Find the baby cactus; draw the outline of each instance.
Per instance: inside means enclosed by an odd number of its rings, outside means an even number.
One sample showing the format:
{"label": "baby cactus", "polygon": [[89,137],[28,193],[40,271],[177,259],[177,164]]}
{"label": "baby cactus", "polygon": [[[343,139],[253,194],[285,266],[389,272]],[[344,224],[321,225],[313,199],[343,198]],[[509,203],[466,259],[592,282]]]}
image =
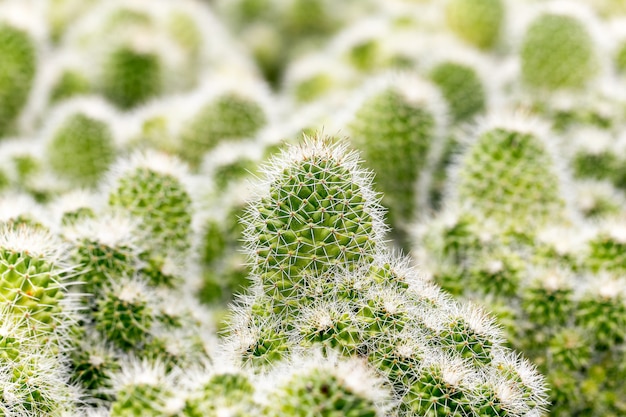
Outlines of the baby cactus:
{"label": "baby cactus", "polygon": [[574,17],[565,14],[545,13],[535,19],[527,29],[520,51],[522,79],[530,86],[550,90],[555,90],[563,88],[580,88],[585,86],[595,74],[597,69],[596,45],[588,30],[583,23]]}
{"label": "baby cactus", "polygon": [[446,5],[446,16],[447,22],[451,29],[461,38],[465,41],[481,49],[489,49],[495,46],[499,40],[503,27],[505,19],[505,3],[501,0],[450,0]]}
{"label": "baby cactus", "polygon": [[114,168],[109,193],[109,203],[112,208],[120,210],[138,221],[138,228],[143,231],[137,244],[147,250],[157,263],[161,263],[169,256],[183,256],[190,247],[191,243],[192,201],[186,183],[186,167],[175,158],[152,151],[144,153],[136,153],[129,159],[120,163]]}
{"label": "baby cactus", "polygon": [[[60,176],[73,184],[80,186],[94,186],[101,178],[115,158],[116,150],[113,133],[107,121],[89,115],[79,110],[66,116],[53,132],[47,146],[47,157],[52,170]],[[68,163],[69,158],[74,162]]]}
{"label": "baby cactus", "polygon": [[430,70],[429,78],[441,89],[442,94],[449,106],[452,120],[457,123],[470,120],[475,116],[482,113],[486,110],[487,102],[486,92],[482,81],[475,69],[467,65],[452,61],[443,61]]}
{"label": "baby cactus", "polygon": [[226,139],[241,139],[251,137],[266,123],[266,113],[259,103],[250,98],[234,93],[227,93],[217,97],[200,109],[183,131],[180,139],[181,143],[181,155],[192,164],[197,165],[201,160],[204,153],[214,148],[222,141]]}
{"label": "baby cactus", "polygon": [[[328,139],[318,138],[308,140],[275,159],[266,170],[265,192],[250,204],[247,220],[248,254],[253,263],[253,278],[258,286],[237,310],[228,346],[242,362],[263,369],[267,362],[273,363],[303,349],[319,348],[324,356],[338,355],[364,359],[385,377],[398,404],[392,415],[420,415],[431,409],[435,414],[488,412],[492,415],[523,415],[531,411],[540,413],[545,403],[541,379],[537,377],[529,388],[517,381],[520,372],[498,376],[494,365],[505,350],[499,331],[490,318],[476,308],[460,306],[420,279],[403,262],[386,253],[382,238],[384,227],[379,206],[367,173],[360,169],[356,153],[346,153],[344,144],[330,145]],[[365,415],[377,415],[374,409],[360,401],[352,404],[369,410]],[[530,390],[534,401],[523,399],[526,388]],[[298,395],[298,384],[292,383],[293,395]],[[336,385],[329,381],[324,384],[330,389]],[[513,391],[505,391],[500,388],[505,385]],[[307,393],[314,399],[315,390]]]}
{"label": "baby cactus", "polygon": [[125,109],[135,107],[160,94],[163,87],[163,78],[160,57],[154,53],[130,47],[120,46],[119,48],[111,52],[105,60],[102,79],[100,85],[103,95],[120,108]]}
{"label": "baby cactus", "polygon": [[0,53],[3,63],[0,73],[0,138],[14,132],[16,119],[27,101],[37,69],[37,57],[36,46],[28,33],[5,22],[0,22]]}
{"label": "baby cactus", "polygon": [[62,302],[67,287],[72,281],[67,278],[68,267],[65,248],[53,235],[44,230],[22,225],[14,227],[6,224],[0,226],[0,305],[7,308],[14,316],[27,318],[25,324],[33,336],[46,335],[63,322],[64,307]]}
{"label": "baby cactus", "polygon": [[[361,102],[349,126],[353,146],[363,152],[367,166],[377,172],[377,188],[384,193],[383,202],[389,209],[389,216],[393,229],[401,235],[407,223],[412,221],[417,208],[423,208],[426,197],[424,188],[417,185],[427,179],[431,163],[436,154],[440,140],[439,134],[443,126],[442,113],[443,105],[434,87],[417,79],[407,76],[378,85],[373,93]],[[422,207],[418,206],[421,201]]]}
{"label": "baby cactus", "polygon": [[555,159],[548,146],[547,132],[533,127],[533,122],[516,122],[496,121],[479,130],[472,142],[464,151],[458,161],[453,192],[458,203],[475,211],[485,218],[497,219],[501,226],[528,231],[563,217],[565,210],[565,203],[561,195],[561,186]]}

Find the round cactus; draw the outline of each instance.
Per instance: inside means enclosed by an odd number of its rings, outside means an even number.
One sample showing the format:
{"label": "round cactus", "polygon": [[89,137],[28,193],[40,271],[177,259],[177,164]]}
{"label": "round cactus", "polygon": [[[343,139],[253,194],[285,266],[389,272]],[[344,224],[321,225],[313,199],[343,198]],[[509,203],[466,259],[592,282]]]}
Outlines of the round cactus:
{"label": "round cactus", "polygon": [[449,105],[452,120],[456,123],[465,122],[482,113],[486,110],[486,93],[482,81],[474,69],[467,65],[450,61],[444,61],[432,68],[429,75],[430,79],[441,89],[443,96]]}
{"label": "round cactus", "polygon": [[105,61],[102,78],[100,82],[100,89],[105,97],[122,109],[127,109],[135,107],[160,94],[163,88],[163,79],[161,64],[159,56],[151,52],[147,52],[134,48],[122,46],[110,52]]}
{"label": "round cactus", "polygon": [[485,218],[497,219],[500,227],[528,231],[563,217],[565,213],[565,204],[561,194],[560,180],[556,171],[554,158],[547,147],[543,133],[522,126],[510,126],[496,124],[492,127],[488,127],[479,132],[475,140],[463,153],[456,168],[455,196],[460,205],[470,207]]}
{"label": "round cactus", "polygon": [[51,88],[49,100],[51,104],[57,103],[75,96],[89,93],[91,90],[90,82],[86,75],[76,70],[68,69],[61,74],[55,84]]}
{"label": "round cactus", "polygon": [[268,416],[276,417],[286,415],[302,417],[308,416],[311,410],[315,410],[315,414],[324,417],[356,416],[363,417],[380,417],[384,415],[383,401],[386,393],[377,385],[382,383],[361,363],[357,361],[351,361],[344,363],[339,362],[335,359],[334,363],[315,365],[297,362],[293,364],[294,370],[270,395],[268,399],[270,404],[267,408],[266,412]]}
{"label": "round cactus", "polygon": [[148,291],[145,285],[136,280],[128,279],[117,283],[111,283],[103,292],[96,302],[96,310],[94,314],[95,326],[109,341],[119,348],[127,350],[143,345],[150,336],[150,330],[155,320],[154,313],[149,302]]}
{"label": "round cactus", "polygon": [[111,404],[110,417],[155,417],[175,414],[183,406],[171,400],[175,398],[172,378],[167,375],[162,364],[158,362],[140,361],[130,359],[123,364],[120,372],[114,375],[114,383],[116,395],[116,400]]}
{"label": "round cactus", "polygon": [[0,226],[0,306],[7,307],[15,316],[27,318],[25,324],[33,335],[47,337],[50,332],[63,322],[62,318],[65,313],[62,301],[66,292],[66,288],[70,283],[65,273],[67,269],[65,247],[55,237],[45,230],[24,225],[13,227],[5,224]]}
{"label": "round cactus", "polygon": [[37,57],[35,45],[29,34],[5,23],[0,23],[0,53],[3,63],[0,73],[0,138],[13,132],[15,122],[27,100],[36,73]]}
{"label": "round cactus", "polygon": [[494,47],[497,43],[500,37],[503,28],[505,17],[505,9],[503,0],[449,0],[446,6],[446,19],[449,26],[461,39],[481,49],[488,49]]}
{"label": "round cactus", "polygon": [[546,13],[535,19],[528,28],[524,38],[520,53],[522,78],[529,86],[553,90],[564,88],[583,88],[595,73],[597,66],[594,42],[585,26],[575,18],[565,15]]}
{"label": "round cactus", "polygon": [[266,114],[260,104],[247,97],[232,93],[227,93],[217,98],[203,107],[198,112],[183,130],[181,137],[181,155],[192,164],[197,165],[201,160],[204,153],[214,148],[222,141],[226,139],[241,139],[253,136],[266,122]]}
{"label": "round cactus", "polygon": [[[113,135],[109,126],[103,120],[98,120],[81,113],[76,113],[66,118],[54,133],[47,147],[47,155],[51,168],[62,177],[79,186],[94,186],[98,181],[114,159],[116,151]],[[68,164],[68,159],[75,162]]]}
{"label": "round cactus", "polygon": [[135,153],[129,160],[120,162],[114,170],[114,176],[109,194],[109,203],[111,207],[121,210],[137,220],[142,234],[138,239],[137,244],[148,252],[148,256],[156,262],[161,263],[170,255],[177,257],[186,254],[191,244],[192,200],[185,183],[186,169],[178,160],[167,155],[155,152]]}

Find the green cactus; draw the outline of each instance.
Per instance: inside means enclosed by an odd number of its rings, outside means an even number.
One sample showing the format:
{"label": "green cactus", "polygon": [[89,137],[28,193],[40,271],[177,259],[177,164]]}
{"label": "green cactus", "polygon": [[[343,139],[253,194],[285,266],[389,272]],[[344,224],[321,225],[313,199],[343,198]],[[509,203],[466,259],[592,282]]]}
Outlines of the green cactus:
{"label": "green cactus", "polygon": [[378,417],[383,415],[374,400],[356,391],[345,382],[345,376],[322,368],[320,369],[312,369],[305,372],[298,372],[275,392],[270,397],[271,404],[267,412],[267,416],[276,417],[287,415],[301,417],[309,417],[313,412],[316,416],[331,417]]}
{"label": "green cactus", "polygon": [[209,374],[203,377],[201,382],[197,384],[191,391],[186,400],[182,415],[186,417],[218,417],[221,410],[228,410],[236,413],[237,416],[245,417],[251,415],[252,403],[252,396],[255,390],[254,386],[245,373],[233,373]]}
{"label": "green cactus", "polygon": [[505,18],[505,6],[503,1],[499,0],[449,0],[446,5],[446,20],[449,27],[463,40],[481,49],[491,49],[496,45],[500,38]]}
{"label": "green cactus", "polygon": [[8,308],[15,315],[26,319],[25,324],[33,335],[45,337],[60,323],[64,309],[61,301],[64,297],[66,287],[70,282],[66,277],[63,253],[58,250],[63,247],[52,234],[42,229],[22,225],[14,228],[6,224],[0,226],[0,306]]}
{"label": "green cactus", "polygon": [[565,213],[565,204],[561,196],[560,181],[555,169],[555,163],[542,138],[536,133],[502,127],[496,127],[483,130],[463,154],[457,167],[456,194],[459,204],[468,206],[477,211],[482,217],[497,220],[501,227],[520,231],[524,230],[529,231],[563,217]]}
{"label": "green cactus", "polygon": [[160,265],[168,255],[182,256],[189,250],[191,243],[192,201],[189,193],[183,181],[186,174],[186,168],[172,157],[154,152],[143,153],[135,153],[127,163],[120,163],[119,173],[109,193],[109,206],[122,210],[139,222],[139,229],[144,231],[137,244],[148,252],[148,256]]}
{"label": "green cactus", "polygon": [[159,55],[154,53],[137,50],[130,47],[121,46],[111,52],[105,61],[99,88],[104,96],[121,109],[130,109],[160,95],[163,89],[163,71]]}
{"label": "green cactus", "polygon": [[430,72],[429,77],[441,90],[443,95],[449,106],[452,120],[456,123],[468,121],[480,114],[485,112],[487,103],[486,102],[487,98],[483,83],[474,69],[467,65],[451,61],[444,61],[434,67]]}
{"label": "green cactus", "polygon": [[242,139],[254,136],[267,122],[267,114],[260,104],[248,97],[233,93],[225,93],[202,107],[183,130],[180,139],[180,154],[193,165],[198,165],[204,153],[214,148],[222,141],[226,139]]}
{"label": "green cactus", "polygon": [[406,223],[413,220],[418,199],[417,184],[429,161],[428,156],[437,138],[438,120],[432,109],[432,103],[419,99],[413,100],[398,87],[392,87],[372,96],[361,105],[349,127],[351,132],[351,142],[355,148],[361,151],[368,167],[377,172],[377,188],[383,192],[383,202],[389,209],[389,220],[393,229],[401,235]]}
{"label": "green cactus", "polygon": [[36,45],[28,33],[4,23],[0,23],[0,53],[3,63],[0,70],[0,137],[13,133],[15,129],[14,124],[28,98],[37,69],[37,58]]}
{"label": "green cactus", "polygon": [[564,15],[546,13],[535,19],[528,28],[523,41],[520,53],[522,78],[524,82],[533,87],[555,90],[563,88],[580,88],[585,86],[595,74],[597,67],[594,42],[584,25],[575,18]]}
{"label": "green cactus", "polygon": [[[487,378],[478,386],[473,381],[488,373],[495,375],[499,356],[505,350],[499,331],[490,318],[477,309],[458,305],[416,277],[410,269],[384,252],[381,233],[384,229],[376,199],[366,174],[359,169],[353,152],[346,155],[342,145],[330,145],[328,140],[318,138],[293,148],[274,161],[268,173],[266,192],[251,203],[247,220],[248,253],[253,262],[253,278],[257,284],[256,289],[237,309],[230,332],[228,349],[237,352],[242,363],[262,369],[301,348],[317,348],[325,356],[339,355],[366,359],[381,375],[386,375],[393,394],[399,400],[397,412],[401,415],[423,414],[428,410],[436,415],[461,415],[480,412],[487,415],[520,415],[533,409],[540,413],[545,403],[541,378],[535,376],[528,388],[531,394],[528,399],[514,401],[498,388],[502,384],[510,384],[517,394],[525,388],[510,375]],[[366,226],[357,223],[345,244],[325,238],[333,237],[336,221],[353,222],[357,213],[360,220],[369,217]],[[334,197],[343,189],[352,189],[350,199]],[[333,213],[326,213],[329,206],[334,208]]]}
{"label": "green cactus", "polygon": [[120,373],[115,376],[118,380],[116,384],[116,400],[111,403],[110,417],[158,417],[175,413],[180,410],[167,410],[168,401],[175,397],[171,381],[168,378],[163,367],[160,363],[151,363],[147,361],[140,362],[132,361],[124,364]]}
{"label": "green cactus", "polygon": [[96,301],[96,311],[94,312],[95,328],[99,331],[112,343],[117,347],[126,350],[141,346],[150,336],[150,330],[155,320],[154,313],[151,307],[147,288],[139,282],[131,280],[124,280],[119,283],[114,283],[104,290]]}
{"label": "green cactus", "polygon": [[369,189],[366,175],[354,170],[355,154],[342,155],[344,148],[323,145],[321,141],[303,149],[303,155],[298,155],[294,150],[292,164],[278,170],[270,179],[270,191],[267,197],[259,201],[249,209],[248,228],[248,250],[252,257],[254,272],[259,274],[264,291],[273,301],[277,307],[293,309],[289,301],[306,286],[306,277],[312,271],[322,273],[334,265],[347,266],[371,258],[383,227],[380,223],[380,210]]}
{"label": "green cactus", "polygon": [[54,104],[78,95],[90,93],[91,89],[90,81],[84,74],[76,70],[68,69],[61,74],[59,78],[51,89],[49,99],[50,103]]}
{"label": "green cactus", "polygon": [[[53,171],[77,186],[94,186],[101,178],[115,158],[116,150],[113,135],[110,128],[105,121],[96,119],[82,113],[78,112],[67,117],[56,130],[47,147],[47,155],[48,161]],[[68,159],[75,162],[68,164]]]}

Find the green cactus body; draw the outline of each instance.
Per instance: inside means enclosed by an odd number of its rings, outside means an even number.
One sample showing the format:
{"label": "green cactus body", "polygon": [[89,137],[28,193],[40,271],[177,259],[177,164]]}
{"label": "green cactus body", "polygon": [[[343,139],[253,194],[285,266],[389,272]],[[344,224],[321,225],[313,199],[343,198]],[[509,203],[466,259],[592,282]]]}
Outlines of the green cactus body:
{"label": "green cactus body", "polygon": [[470,400],[467,396],[468,388],[463,385],[463,369],[446,369],[438,364],[433,364],[418,372],[416,379],[413,383],[403,399],[401,409],[408,415],[431,415],[435,417],[449,416],[454,417],[461,417],[471,410],[470,405]]}
{"label": "green cactus body", "polygon": [[610,150],[606,150],[598,153],[589,153],[584,151],[580,151],[575,154],[571,162],[571,165],[574,171],[575,176],[582,178],[605,179],[611,180],[617,171],[618,172],[622,163],[618,155]]}
{"label": "green cactus body", "polygon": [[361,323],[351,312],[335,308],[330,305],[322,305],[320,306],[314,306],[309,310],[302,313],[301,319],[302,323],[298,326],[302,340],[301,345],[308,347],[317,346],[322,346],[325,350],[329,352],[333,349],[338,351],[347,356],[356,353],[358,348],[362,342],[362,330],[359,328]]}
{"label": "green cactus body", "polygon": [[105,97],[122,109],[129,109],[144,103],[150,99],[158,96],[163,91],[163,71],[159,55],[151,52],[138,51],[131,48],[122,46],[111,52],[104,63],[103,74],[99,87]]}
{"label": "green cactus body", "polygon": [[307,417],[312,415],[324,417],[377,417],[381,415],[373,401],[351,390],[343,381],[333,374],[323,370],[314,369],[306,373],[297,374],[276,392],[271,397],[271,405],[267,413],[268,416],[277,417],[282,416]]}
{"label": "green cactus body", "polygon": [[375,38],[371,40],[367,40],[358,44],[353,46],[348,52],[347,58],[351,65],[361,72],[368,72],[373,70],[380,66],[381,66],[380,57],[382,51],[380,50],[381,46]]}
{"label": "green cactus body", "polygon": [[448,26],[463,40],[481,49],[489,49],[494,47],[498,42],[503,26],[505,18],[505,8],[502,0],[450,0],[446,5],[446,18]]}
{"label": "green cactus body", "polygon": [[130,215],[138,219],[140,223],[139,227],[145,234],[139,243],[140,246],[146,248],[149,256],[157,259],[172,255],[183,255],[188,251],[190,244],[192,213],[192,203],[191,198],[185,187],[176,176],[143,166],[138,166],[133,169],[128,170],[119,177],[116,185],[109,195],[109,204],[114,208],[123,209]]}
{"label": "green cactus body", "polygon": [[514,231],[531,231],[551,221],[557,221],[564,216],[564,202],[561,197],[560,182],[554,168],[554,162],[540,139],[535,134],[520,132],[503,128],[493,128],[482,133],[462,157],[458,167],[457,196],[459,203],[474,209],[484,217],[493,219],[499,223],[500,227]]}
{"label": "green cactus body", "polygon": [[311,102],[319,98],[332,89],[334,83],[330,74],[320,73],[312,76],[301,81],[294,86],[294,95],[298,101],[304,103]]}
{"label": "green cactus body", "polygon": [[203,35],[195,21],[191,16],[183,12],[179,12],[175,11],[170,18],[168,22],[168,28],[174,40],[192,57],[194,61],[197,61],[201,52],[204,41]]}
{"label": "green cactus body", "polygon": [[246,364],[250,364],[257,368],[261,368],[278,363],[290,354],[292,349],[292,345],[286,333],[278,328],[276,323],[272,324],[267,320],[257,320],[251,319],[255,322],[252,324],[253,329],[249,334],[241,353],[242,361]]}
{"label": "green cactus body", "polygon": [[595,294],[591,293],[582,298],[578,304],[576,314],[576,320],[578,324],[582,326],[585,331],[593,335],[592,340],[593,344],[600,349],[609,349],[621,343],[623,343],[626,337],[626,302],[622,296],[618,295],[613,295]]}
{"label": "green cactus body", "polygon": [[252,408],[251,402],[251,398],[254,393],[255,389],[245,374],[239,373],[227,373],[223,374],[218,374],[213,376],[199,387],[193,390],[187,399],[183,410],[182,415],[186,417],[219,417],[218,411],[223,408],[236,412],[237,417],[242,417],[252,415],[245,412]]}
{"label": "green cactus body", "polygon": [[104,334],[108,340],[121,349],[128,350],[142,345],[150,336],[150,330],[154,322],[154,313],[149,303],[145,288],[141,284],[130,281],[114,285],[106,289],[96,302],[96,310],[94,314],[95,328]]}
{"label": "green cactus body", "polygon": [[51,89],[49,99],[50,103],[57,103],[72,97],[83,94],[88,94],[91,90],[90,82],[86,76],[80,72],[73,70],[67,70],[62,73],[60,77]]}
{"label": "green cactus body", "polygon": [[260,104],[249,98],[243,97],[234,93],[227,93],[217,98],[203,107],[198,112],[184,129],[181,135],[181,147],[180,152],[183,157],[193,165],[198,165],[204,153],[214,148],[222,141],[226,139],[242,139],[254,136],[267,122],[267,116]]}
{"label": "green cactus body", "polygon": [[[585,266],[589,267],[593,272],[608,271],[622,273],[626,272],[626,242],[621,237],[617,238],[612,236],[608,233],[602,232],[588,242],[588,252],[586,258],[583,262]],[[621,224],[614,227],[623,227]]]}
{"label": "green cactus body", "polygon": [[96,400],[111,400],[110,391],[112,387],[111,375],[121,369],[117,359],[111,351],[93,344],[90,339],[95,336],[85,335],[79,335],[88,338],[81,341],[77,347],[71,351],[70,356],[71,371],[70,382],[78,384],[84,389]]}
{"label": "green cactus body", "polygon": [[508,250],[501,250],[499,251],[485,251],[470,269],[469,274],[470,285],[475,291],[486,294],[492,294],[499,297],[513,297],[517,294],[524,271],[524,260],[519,255],[512,251]]}
{"label": "green cactus body", "polygon": [[116,151],[112,132],[105,122],[97,120],[80,113],[76,113],[67,118],[55,132],[47,148],[47,156],[51,167],[56,173],[78,186],[94,186],[100,179],[115,157]]}
{"label": "green cactus body", "polygon": [[570,287],[547,284],[537,283],[528,287],[524,292],[522,298],[522,309],[528,316],[531,322],[537,325],[549,328],[563,326],[574,311],[573,291]]}
{"label": "green cactus body", "polygon": [[389,208],[389,220],[393,229],[401,233],[404,223],[412,220],[415,212],[417,197],[416,192],[417,182],[428,161],[428,154],[436,135],[437,121],[429,108],[420,103],[414,103],[398,90],[392,88],[375,95],[364,102],[356,114],[350,128],[352,134],[351,143],[362,152],[368,167],[377,173],[377,188],[384,193],[383,204]]}
{"label": "green cactus body", "polygon": [[455,123],[460,123],[465,122],[486,111],[486,93],[482,82],[475,70],[469,66],[450,61],[446,61],[439,64],[432,69],[430,73],[430,79],[441,89],[442,94],[449,106],[452,118]]}
{"label": "green cactus body", "polygon": [[566,369],[572,371],[580,371],[589,365],[592,357],[592,347],[582,330],[577,328],[564,328],[551,338],[549,342],[549,354],[554,368]]}
{"label": "green cactus body", "polygon": [[8,414],[1,414],[6,416],[19,415],[31,415],[36,416],[51,415],[61,415],[73,411],[74,402],[70,388],[65,384],[61,374],[63,370],[59,363],[57,358],[32,353],[25,355],[9,365],[10,372],[9,379],[0,392],[0,400],[4,403],[0,407],[2,413],[8,406]]}
{"label": "green cactus body", "polygon": [[438,336],[442,345],[447,349],[455,350],[462,358],[481,364],[486,364],[490,363],[492,358],[491,353],[492,349],[496,344],[492,336],[479,332],[472,328],[464,318],[460,316],[453,316],[444,324],[444,328],[440,331]]}
{"label": "green cactus body", "polygon": [[110,417],[161,417],[168,414],[164,411],[168,399],[173,397],[173,393],[162,386],[145,383],[136,383],[138,384],[128,385],[119,390],[117,395],[117,399],[111,404]]}
{"label": "green cactus body", "polygon": [[14,132],[14,123],[26,103],[36,72],[36,48],[28,33],[0,22],[0,55],[2,59],[2,64],[0,70],[0,138]]}
{"label": "green cactus body", "polygon": [[126,245],[122,242],[119,246],[110,246],[101,242],[85,239],[76,244],[76,250],[75,258],[77,262],[83,266],[81,276],[85,291],[91,294],[99,292],[110,279],[118,279],[118,277],[132,276],[137,271],[139,263],[138,255],[136,249]]}
{"label": "green cactus body", "polygon": [[305,288],[308,274],[322,274],[332,266],[348,266],[370,258],[375,251],[377,233],[374,225],[377,208],[368,203],[367,190],[363,189],[363,178],[358,178],[355,172],[350,170],[350,163],[336,158],[331,154],[306,155],[295,161],[272,179],[269,195],[252,206],[248,234],[255,239],[248,242],[255,268],[259,273],[265,294],[272,299],[276,306],[293,309],[292,300]]}
{"label": "green cactus body", "polygon": [[[26,318],[26,322],[30,330],[36,335],[48,334],[57,324],[57,317],[64,311],[60,303],[64,296],[64,286],[63,267],[56,262],[43,254],[37,254],[26,249],[15,249],[10,246],[0,246],[0,304],[10,309],[11,312],[17,316]],[[7,233],[17,239],[21,239],[20,235],[32,234],[34,238],[49,242],[53,237],[43,230],[29,229],[25,226],[18,226],[12,234],[10,226],[4,225],[0,233]]]}
{"label": "green cactus body", "polygon": [[593,41],[583,24],[574,18],[569,16],[554,14],[544,14],[531,23],[524,38],[520,54],[522,78],[529,86],[553,90],[564,88],[583,88],[595,73],[597,66]]}

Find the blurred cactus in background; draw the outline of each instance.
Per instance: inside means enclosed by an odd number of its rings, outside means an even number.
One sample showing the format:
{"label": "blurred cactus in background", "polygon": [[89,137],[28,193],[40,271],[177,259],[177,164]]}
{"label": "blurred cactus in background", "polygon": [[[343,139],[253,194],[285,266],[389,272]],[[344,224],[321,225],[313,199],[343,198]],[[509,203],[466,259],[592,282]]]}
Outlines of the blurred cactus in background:
{"label": "blurred cactus in background", "polygon": [[161,0],[0,0],[0,417],[240,417],[267,416],[455,417],[626,416],[626,135],[626,8],[621,0]]}

